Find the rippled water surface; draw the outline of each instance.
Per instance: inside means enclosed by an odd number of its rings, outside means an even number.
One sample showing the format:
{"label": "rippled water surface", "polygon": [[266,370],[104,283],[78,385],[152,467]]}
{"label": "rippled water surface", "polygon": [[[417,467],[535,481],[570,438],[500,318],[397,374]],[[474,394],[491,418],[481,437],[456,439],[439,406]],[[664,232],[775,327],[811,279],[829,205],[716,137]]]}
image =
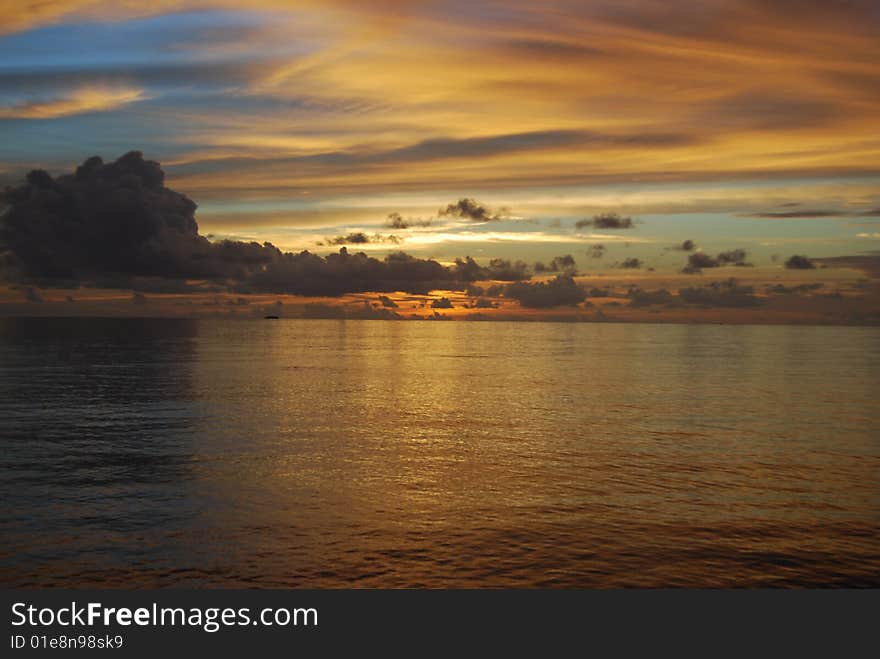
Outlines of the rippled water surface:
{"label": "rippled water surface", "polygon": [[0,526],[1,585],[301,587],[506,586],[532,587],[880,585],[880,333],[874,328],[357,321],[58,320],[0,320],[0,494],[5,510]]}

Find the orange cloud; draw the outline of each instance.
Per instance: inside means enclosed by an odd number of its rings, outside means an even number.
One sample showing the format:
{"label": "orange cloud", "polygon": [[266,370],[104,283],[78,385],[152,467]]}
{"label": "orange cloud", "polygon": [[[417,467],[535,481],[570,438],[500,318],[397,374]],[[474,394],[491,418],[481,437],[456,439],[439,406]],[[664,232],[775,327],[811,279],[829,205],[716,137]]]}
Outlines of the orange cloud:
{"label": "orange cloud", "polygon": [[[575,195],[542,203],[535,195],[519,207],[522,211],[637,208],[737,211],[754,199],[789,201],[783,180],[806,176],[875,177],[880,168],[880,69],[880,34],[870,3],[714,1],[701,2],[633,0],[531,2],[514,0],[479,7],[445,7],[443,2],[344,1],[291,3],[280,0],[255,0],[247,10],[273,10],[272,19],[245,38],[180,44],[190,58],[238,66],[233,85],[187,106],[186,92],[199,93],[198,69],[186,67],[173,81],[185,80],[190,89],[176,92],[173,107],[145,110],[137,123],[157,128],[151,135],[132,134],[132,142],[166,163],[173,184],[198,199],[291,199],[306,194],[353,198],[362,211],[365,196],[407,192],[447,198],[472,191],[595,185],[608,182],[714,181],[719,187],[681,193],[681,187],[646,188],[623,199],[616,193]],[[0,30],[19,30],[60,21],[111,20],[197,8],[242,9],[239,2],[162,0],[152,3],[44,0],[27,2],[0,0]],[[6,108],[1,116],[50,118],[126,105],[138,98],[118,96],[60,97],[57,101]],[[775,189],[728,184],[749,179],[778,179]],[[863,178],[852,191],[864,198],[876,184]],[[322,224],[319,213],[308,211],[294,223]],[[376,213],[376,221],[399,206],[389,204]],[[308,44],[302,53],[284,49],[291,44]],[[262,214],[275,225],[285,213]],[[793,195],[822,197],[801,187]],[[139,89],[153,90],[130,71]],[[231,225],[217,212],[217,227]],[[169,147],[150,141],[159,133]],[[834,201],[849,203],[843,192]],[[331,211],[344,215],[352,206]]]}
{"label": "orange cloud", "polygon": [[51,119],[93,112],[102,112],[116,109],[147,98],[143,89],[125,89],[83,88],[74,91],[64,97],[43,101],[33,101],[5,107],[0,107],[0,119]]}

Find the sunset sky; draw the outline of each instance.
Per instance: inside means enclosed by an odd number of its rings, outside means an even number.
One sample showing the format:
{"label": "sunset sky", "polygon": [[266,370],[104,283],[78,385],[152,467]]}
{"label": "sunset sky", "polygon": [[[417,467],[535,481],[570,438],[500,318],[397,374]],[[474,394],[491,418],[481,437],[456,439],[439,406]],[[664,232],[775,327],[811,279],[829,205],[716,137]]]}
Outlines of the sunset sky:
{"label": "sunset sky", "polygon": [[[877,2],[725,1],[688,2],[643,0],[450,2],[378,0],[320,2],[228,1],[97,2],[88,0],[0,0],[0,185],[17,185],[30,168],[67,173],[93,154],[110,161],[133,149],[162,164],[168,186],[198,202],[199,231],[213,239],[270,241],[283,250],[334,253],[353,233],[365,235],[354,247],[377,257],[398,250],[447,263],[460,256],[548,261],[570,253],[581,272],[618,273],[627,259],[637,259],[643,273],[678,273],[688,260],[680,245],[686,239],[708,255],[743,248],[756,268],[777,268],[794,253],[814,258],[867,255],[880,248],[880,8]],[[478,200],[483,216],[440,211],[462,199]],[[633,221],[622,229],[583,221],[610,212]]]}

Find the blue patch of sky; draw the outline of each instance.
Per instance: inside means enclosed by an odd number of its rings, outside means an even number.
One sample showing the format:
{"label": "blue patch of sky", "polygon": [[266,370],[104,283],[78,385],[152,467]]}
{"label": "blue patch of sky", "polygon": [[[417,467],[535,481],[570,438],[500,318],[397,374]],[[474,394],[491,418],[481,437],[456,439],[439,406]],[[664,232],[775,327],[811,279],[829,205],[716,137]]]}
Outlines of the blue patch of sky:
{"label": "blue patch of sky", "polygon": [[93,22],[71,23],[40,28],[0,38],[0,71],[19,70],[28,71],[124,67],[171,62],[195,61],[207,57],[195,46],[201,43],[243,39],[252,31],[270,23],[271,16],[256,12],[212,11],[199,11],[163,15],[154,17],[115,22]]}

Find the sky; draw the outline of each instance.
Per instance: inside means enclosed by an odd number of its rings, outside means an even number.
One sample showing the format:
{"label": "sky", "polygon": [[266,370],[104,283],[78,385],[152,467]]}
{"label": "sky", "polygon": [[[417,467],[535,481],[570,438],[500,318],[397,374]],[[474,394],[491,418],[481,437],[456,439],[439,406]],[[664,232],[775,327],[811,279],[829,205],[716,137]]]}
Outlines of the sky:
{"label": "sky", "polygon": [[[15,186],[34,167],[62,175],[95,154],[109,162],[134,149],[162,165],[166,185],[196,201],[199,232],[213,240],[269,241],[284,250],[330,254],[345,245],[378,257],[397,251],[450,264],[457,257],[521,259],[530,264],[570,253],[581,271],[617,274],[629,262],[645,273],[679,273],[690,256],[678,247],[687,239],[708,256],[740,248],[754,267],[777,268],[794,253],[816,258],[867,255],[880,247],[880,5],[870,0],[846,2],[710,0],[698,3],[673,0],[443,2],[390,0],[312,2],[218,1],[99,2],[88,0],[0,0],[0,185]],[[606,215],[632,220],[623,228],[591,221]],[[467,198],[480,213],[443,212]]]}

